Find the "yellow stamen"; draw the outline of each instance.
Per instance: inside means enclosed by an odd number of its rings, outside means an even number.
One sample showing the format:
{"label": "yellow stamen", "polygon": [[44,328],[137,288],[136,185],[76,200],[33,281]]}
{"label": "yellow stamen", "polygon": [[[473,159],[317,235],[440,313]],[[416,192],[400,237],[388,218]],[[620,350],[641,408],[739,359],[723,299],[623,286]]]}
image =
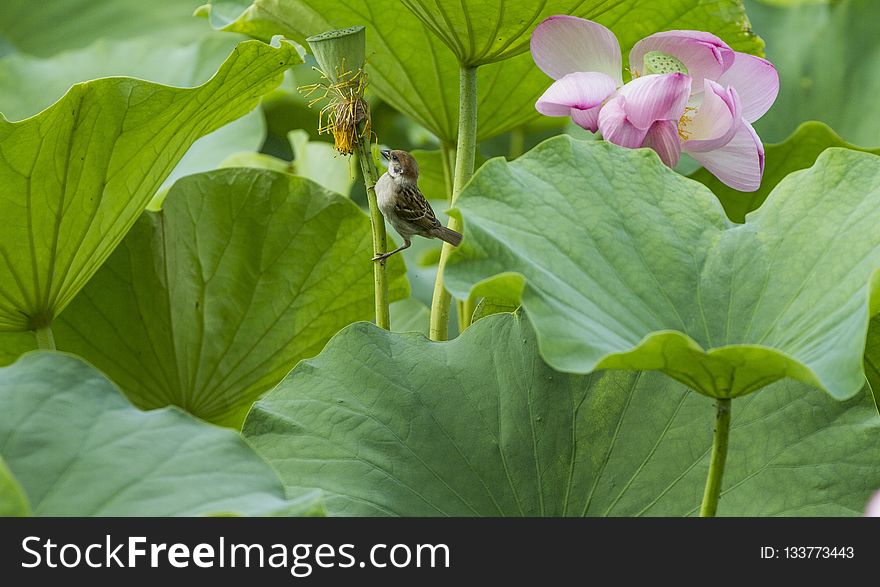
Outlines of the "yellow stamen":
{"label": "yellow stamen", "polygon": [[677,128],[678,136],[684,141],[688,141],[693,133],[686,128],[693,122],[697,108],[689,106],[685,108],[685,109],[678,123]]}
{"label": "yellow stamen", "polygon": [[[336,83],[327,83],[323,82],[299,87],[298,90],[307,98],[318,92],[322,93],[308,102],[309,108],[325,100],[329,101],[319,112],[319,134],[329,133],[333,135],[335,149],[342,154],[349,155],[353,153],[361,136],[371,133],[368,106],[363,97],[367,81],[365,73],[361,68],[354,72],[346,71],[344,62],[341,68],[337,68]],[[358,127],[363,120],[363,127],[359,134]],[[322,73],[325,80],[329,81],[328,77]]]}

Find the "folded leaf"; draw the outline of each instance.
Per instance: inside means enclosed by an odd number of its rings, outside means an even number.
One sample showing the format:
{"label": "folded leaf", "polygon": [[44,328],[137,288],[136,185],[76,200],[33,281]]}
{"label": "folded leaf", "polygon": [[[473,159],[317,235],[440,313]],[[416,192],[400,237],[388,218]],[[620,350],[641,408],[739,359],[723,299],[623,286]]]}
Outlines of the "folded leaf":
{"label": "folded leaf", "polygon": [[446,284],[455,296],[479,295],[521,298],[535,325],[542,355],[557,370],[585,373],[604,368],[660,370],[702,393],[715,397],[738,397],[787,376],[826,390],[837,398],[852,398],[864,385],[862,359],[868,320],[877,307],[872,302],[872,282],[880,261],[880,157],[839,148],[825,150],[811,169],[791,174],[774,189],[761,209],[749,215],[746,224],[732,224],[709,189],[664,167],[652,151],[622,149],[608,143],[580,142],[563,137],[548,140],[511,164],[495,159],[484,165],[462,193],[458,205],[465,222],[465,242],[452,256]]}
{"label": "folded leaf", "polygon": [[33,329],[50,324],[104,262],[143,210],[161,183],[196,139],[245,114],[259,103],[260,96],[280,84],[284,69],[301,60],[294,46],[286,41],[276,48],[254,40],[239,44],[214,77],[200,87],[190,89],[174,88],[129,78],[106,78],[76,85],[58,102],[34,117],[12,124],[0,116],[0,259],[0,332]]}
{"label": "folded leaf", "polygon": [[[661,374],[615,371],[573,376],[552,370],[539,357],[532,328],[517,314],[497,314],[478,321],[451,343],[432,343],[420,335],[396,335],[363,323],[350,326],[333,339],[319,357],[303,362],[274,390],[254,406],[243,429],[247,440],[274,466],[290,491],[316,486],[324,490],[328,512],[333,515],[470,516],[580,516],[695,515],[699,508],[711,450],[714,403]],[[860,515],[869,496],[880,483],[880,420],[866,395],[840,403],[797,382],[780,382],[766,392],[733,401],[729,453],[719,514],[747,516]]]}
{"label": "folded leaf", "polygon": [[[205,83],[224,61],[241,37],[212,32],[197,41],[179,45],[170,43],[166,37],[151,36],[117,41],[100,40],[82,49],[69,51],[47,58],[38,58],[23,54],[6,57],[0,63],[0,111],[8,120],[19,120],[35,115],[59,99],[73,84],[109,76],[128,76],[173,86],[190,87]],[[178,177],[215,168],[225,157],[235,151],[258,151],[265,139],[265,124],[262,113],[257,109],[196,141],[159,188],[168,188]]]}
{"label": "folded leaf", "polygon": [[322,511],[315,492],[301,492],[289,501],[273,470],[235,433],[202,422],[174,408],[143,412],[133,407],[103,375],[76,358],[57,353],[34,352],[0,371],[0,451],[30,500],[35,516],[185,516],[211,514],[267,515],[272,514],[318,514]]}

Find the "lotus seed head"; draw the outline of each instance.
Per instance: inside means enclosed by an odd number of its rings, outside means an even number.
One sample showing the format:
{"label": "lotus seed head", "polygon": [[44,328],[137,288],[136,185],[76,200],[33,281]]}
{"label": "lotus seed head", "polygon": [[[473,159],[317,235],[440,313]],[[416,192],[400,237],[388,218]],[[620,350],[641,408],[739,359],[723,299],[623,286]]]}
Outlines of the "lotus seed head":
{"label": "lotus seed head", "polygon": [[643,58],[644,68],[646,74],[668,74],[677,73],[688,74],[688,70],[682,61],[672,55],[659,51],[650,51],[645,54]]}

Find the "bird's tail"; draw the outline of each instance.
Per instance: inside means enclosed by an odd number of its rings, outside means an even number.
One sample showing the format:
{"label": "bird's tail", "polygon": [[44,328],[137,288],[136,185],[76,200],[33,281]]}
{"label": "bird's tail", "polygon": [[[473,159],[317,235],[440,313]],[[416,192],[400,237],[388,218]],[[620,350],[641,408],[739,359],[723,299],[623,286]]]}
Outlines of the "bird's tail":
{"label": "bird's tail", "polygon": [[455,231],[446,227],[441,226],[436,231],[435,235],[442,240],[454,246],[458,246],[462,239],[462,235]]}

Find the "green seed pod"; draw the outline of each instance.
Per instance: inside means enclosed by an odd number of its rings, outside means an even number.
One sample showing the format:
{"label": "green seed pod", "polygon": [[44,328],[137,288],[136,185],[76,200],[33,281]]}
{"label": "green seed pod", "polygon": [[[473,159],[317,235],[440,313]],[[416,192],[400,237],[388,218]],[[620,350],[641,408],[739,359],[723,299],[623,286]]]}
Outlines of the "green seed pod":
{"label": "green seed pod", "polygon": [[645,54],[643,58],[644,68],[646,74],[668,74],[677,73],[688,74],[688,70],[682,61],[672,55],[659,51],[650,51]]}
{"label": "green seed pod", "polygon": [[320,68],[331,83],[338,83],[340,76],[346,73],[354,73],[363,68],[365,57],[365,26],[355,26],[349,28],[327,32],[307,38],[307,42]]}

